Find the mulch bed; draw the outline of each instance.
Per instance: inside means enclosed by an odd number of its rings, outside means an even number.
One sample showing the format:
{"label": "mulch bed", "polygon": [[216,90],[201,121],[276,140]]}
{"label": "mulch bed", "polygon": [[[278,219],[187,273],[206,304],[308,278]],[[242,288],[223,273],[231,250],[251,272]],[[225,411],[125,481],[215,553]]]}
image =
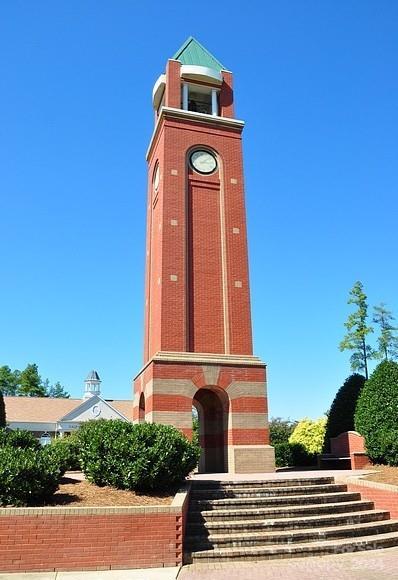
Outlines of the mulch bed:
{"label": "mulch bed", "polygon": [[376,472],[366,476],[366,479],[382,483],[398,486],[398,467],[393,467],[382,465],[375,465],[370,468]]}
{"label": "mulch bed", "polygon": [[143,493],[116,489],[111,487],[100,487],[74,476],[64,476],[60,482],[59,489],[54,495],[45,505],[50,506],[91,507],[135,506],[171,505],[176,489],[163,492]]}

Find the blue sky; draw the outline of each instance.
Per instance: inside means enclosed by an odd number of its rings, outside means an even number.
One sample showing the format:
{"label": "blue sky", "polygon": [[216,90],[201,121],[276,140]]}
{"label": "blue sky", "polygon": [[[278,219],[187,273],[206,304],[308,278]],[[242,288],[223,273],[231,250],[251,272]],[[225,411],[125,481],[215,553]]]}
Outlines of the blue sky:
{"label": "blue sky", "polygon": [[244,146],[255,352],[269,364],[270,415],[294,418],[318,416],[327,410],[336,391],[349,373],[348,353],[339,353],[337,346],[344,333],[343,324],[350,309],[346,304],[348,292],[357,278],[363,281],[371,305],[384,301],[398,315],[397,225],[398,155],[398,5],[395,0],[369,1],[308,0],[198,3],[82,0],[53,1],[7,0],[0,6],[0,252],[2,279],[0,286],[0,363],[19,369],[35,361],[44,377],[63,383],[73,396],[81,396],[83,378],[95,367],[103,378],[103,394],[108,398],[131,398],[131,379],[141,366],[142,348],[146,173],[145,152],[153,127],[151,90],[164,65],[189,35],[193,35],[235,74],[236,116],[245,120]]}

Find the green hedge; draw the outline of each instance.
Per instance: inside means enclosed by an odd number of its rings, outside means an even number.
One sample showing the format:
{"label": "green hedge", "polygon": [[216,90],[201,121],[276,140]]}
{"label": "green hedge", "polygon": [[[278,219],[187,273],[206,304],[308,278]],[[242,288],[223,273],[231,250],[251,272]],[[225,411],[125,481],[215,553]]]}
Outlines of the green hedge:
{"label": "green hedge", "polygon": [[326,431],[324,443],[324,452],[330,452],[330,438],[335,437],[344,432],[353,430],[355,429],[354,418],[357,402],[365,381],[365,377],[359,374],[354,374],[347,378],[345,382],[338,391],[334,399],[329,412],[327,420]]}
{"label": "green hedge", "polygon": [[182,481],[195,467],[198,461],[200,452],[197,444],[191,442],[174,427],[157,424],[146,423],[133,425],[119,420],[98,420],[88,422],[82,425],[77,434],[80,448],[80,460],[84,473],[89,480],[100,486],[109,485],[120,489],[141,490],[167,489]]}
{"label": "green hedge", "polygon": [[355,415],[355,422],[356,430],[364,437],[367,452],[371,460],[376,463],[398,466],[398,363],[391,361],[383,361],[376,368],[369,379],[365,384],[358,400]]}
{"label": "green hedge", "polygon": [[80,455],[79,444],[76,434],[74,434],[67,437],[63,437],[52,440],[51,444],[44,447],[43,452],[48,455],[51,461],[57,463],[62,474],[66,471],[71,471],[80,470],[80,464],[79,459]]}
{"label": "green hedge", "polygon": [[11,505],[15,506],[36,505],[44,503],[48,498],[52,496],[58,487],[60,472],[59,462],[47,454],[38,441],[31,433],[21,430],[9,431],[5,429],[0,429],[0,505]]}
{"label": "green hedge", "polygon": [[58,465],[49,460],[40,449],[24,448],[20,448],[9,445],[5,445],[0,448],[0,505],[11,505],[16,506],[35,505],[43,503],[47,499],[57,490],[60,473]]}
{"label": "green hedge", "polygon": [[0,429],[0,447],[7,445],[16,448],[30,449],[37,450],[41,449],[41,446],[39,442],[30,432],[18,429],[14,430]]}

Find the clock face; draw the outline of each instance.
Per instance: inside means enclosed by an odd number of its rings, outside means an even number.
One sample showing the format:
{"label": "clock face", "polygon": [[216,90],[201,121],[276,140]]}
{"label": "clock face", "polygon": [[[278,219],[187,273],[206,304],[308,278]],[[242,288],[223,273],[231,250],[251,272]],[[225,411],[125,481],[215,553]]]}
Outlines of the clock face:
{"label": "clock face", "polygon": [[203,150],[199,150],[193,152],[190,157],[190,161],[193,168],[198,172],[204,174],[209,174],[213,172],[217,167],[217,161],[213,154],[207,151]]}
{"label": "clock face", "polygon": [[159,186],[160,178],[160,172],[159,165],[156,166],[154,177],[153,180],[153,186],[155,191],[157,191]]}

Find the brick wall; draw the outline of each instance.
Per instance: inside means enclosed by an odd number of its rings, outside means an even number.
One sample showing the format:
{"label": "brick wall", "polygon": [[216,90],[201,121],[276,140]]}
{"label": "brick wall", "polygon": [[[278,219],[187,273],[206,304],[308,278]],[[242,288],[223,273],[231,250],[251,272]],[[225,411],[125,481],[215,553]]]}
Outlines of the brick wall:
{"label": "brick wall", "polygon": [[[241,139],[242,124],[223,123],[220,116],[215,124],[213,118],[176,117],[173,113],[165,111],[155,130],[148,157],[148,184],[145,331],[145,363],[158,351],[252,354],[252,344],[243,167]],[[190,151],[196,147],[214,150],[218,160],[218,170],[212,175],[202,175],[191,170],[188,160]],[[169,59],[166,74],[166,107],[180,108],[181,88],[180,63]],[[229,120],[233,115],[232,74],[224,71],[220,99],[222,117]],[[160,182],[156,193],[153,187],[153,174],[158,163],[160,170]]]}
{"label": "brick wall", "polygon": [[348,487],[348,491],[353,492],[360,492],[362,499],[373,501],[375,505],[376,509],[388,510],[390,512],[391,518],[398,518],[398,487],[381,483],[362,480],[356,480],[355,483],[346,482]]}
{"label": "brick wall", "polygon": [[184,519],[188,503],[188,494],[184,492],[177,494],[171,506],[137,508],[0,508],[0,571],[8,572],[29,571],[128,569],[139,568],[179,566],[182,562],[183,545],[182,544]]}
{"label": "brick wall", "polygon": [[361,453],[365,452],[365,448],[364,439],[359,433],[352,431],[348,431],[340,434],[336,437],[330,439],[331,453],[336,456],[343,457],[348,456],[352,453],[356,452]]}

